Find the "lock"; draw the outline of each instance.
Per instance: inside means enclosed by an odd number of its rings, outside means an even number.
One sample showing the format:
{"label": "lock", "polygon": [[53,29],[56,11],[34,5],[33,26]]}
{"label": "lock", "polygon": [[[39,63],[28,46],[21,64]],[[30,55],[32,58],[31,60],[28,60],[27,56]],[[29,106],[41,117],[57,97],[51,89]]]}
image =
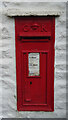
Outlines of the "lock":
{"label": "lock", "polygon": [[32,84],[32,82],[29,83]]}

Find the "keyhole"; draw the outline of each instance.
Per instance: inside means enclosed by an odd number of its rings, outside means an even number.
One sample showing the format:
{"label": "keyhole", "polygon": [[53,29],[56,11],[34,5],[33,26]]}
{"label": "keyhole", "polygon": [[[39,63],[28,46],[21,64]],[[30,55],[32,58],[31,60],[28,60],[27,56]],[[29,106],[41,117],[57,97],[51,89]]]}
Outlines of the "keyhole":
{"label": "keyhole", "polygon": [[29,83],[32,84],[32,82]]}

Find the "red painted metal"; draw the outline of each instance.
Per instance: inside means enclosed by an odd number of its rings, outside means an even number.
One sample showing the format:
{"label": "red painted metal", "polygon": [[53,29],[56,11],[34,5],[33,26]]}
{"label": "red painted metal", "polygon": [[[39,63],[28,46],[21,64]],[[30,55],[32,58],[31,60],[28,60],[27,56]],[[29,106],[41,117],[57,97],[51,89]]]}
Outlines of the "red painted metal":
{"label": "red painted metal", "polygon": [[[17,88],[17,107],[18,111],[54,111],[54,58],[55,52],[54,52],[55,34],[55,18],[53,17],[16,17],[15,20],[15,35],[16,53],[16,70]],[[28,54],[31,53],[39,53],[40,59],[40,63],[39,61],[40,67],[40,75],[38,76],[29,76],[28,59]]]}

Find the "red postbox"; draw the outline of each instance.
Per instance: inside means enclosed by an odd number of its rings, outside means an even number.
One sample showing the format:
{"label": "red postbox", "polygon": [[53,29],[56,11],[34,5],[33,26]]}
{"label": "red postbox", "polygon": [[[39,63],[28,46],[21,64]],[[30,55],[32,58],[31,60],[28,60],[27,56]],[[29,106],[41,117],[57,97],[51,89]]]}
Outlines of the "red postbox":
{"label": "red postbox", "polygon": [[55,32],[55,18],[53,17],[16,17],[15,20],[15,31],[16,49],[16,70],[17,88],[17,107],[18,111],[54,111],[54,50]]}

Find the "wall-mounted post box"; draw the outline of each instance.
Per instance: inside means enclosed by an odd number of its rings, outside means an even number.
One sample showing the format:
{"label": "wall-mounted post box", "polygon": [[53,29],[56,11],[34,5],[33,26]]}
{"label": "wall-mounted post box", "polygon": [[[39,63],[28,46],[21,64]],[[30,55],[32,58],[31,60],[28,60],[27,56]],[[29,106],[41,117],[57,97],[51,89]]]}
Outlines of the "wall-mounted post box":
{"label": "wall-mounted post box", "polygon": [[16,17],[15,20],[15,31],[16,49],[16,70],[17,88],[17,109],[20,111],[54,111],[54,50],[55,32],[55,18],[53,17]]}

